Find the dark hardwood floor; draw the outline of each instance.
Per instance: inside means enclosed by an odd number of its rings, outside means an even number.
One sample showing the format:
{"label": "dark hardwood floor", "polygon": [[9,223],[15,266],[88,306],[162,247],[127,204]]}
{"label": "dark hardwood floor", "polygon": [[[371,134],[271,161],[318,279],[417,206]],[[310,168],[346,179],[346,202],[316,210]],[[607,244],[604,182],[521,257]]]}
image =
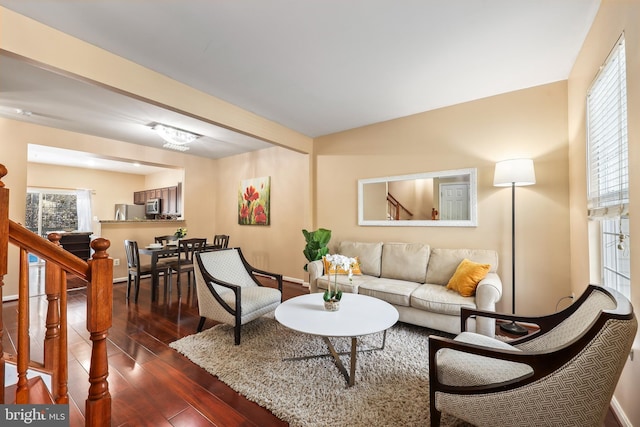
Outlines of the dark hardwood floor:
{"label": "dark hardwood floor", "polygon": [[[171,296],[163,295],[162,283],[158,301],[150,302],[150,279],[142,279],[139,303],[125,302],[126,283],[114,283],[113,327],[109,330],[109,383],[112,400],[112,426],[284,426],[288,425],[265,409],[247,400],[211,375],[169,347],[169,343],[196,332],[199,317],[193,293],[184,290],[182,299],[178,301],[175,289]],[[88,373],[91,347],[85,323],[86,315],[86,289],[68,291],[69,345],[69,394],[72,401],[70,409],[71,426],[84,426],[84,404],[88,388]],[[31,297],[30,313],[31,359],[42,362],[46,296]],[[17,339],[17,302],[4,302],[3,307],[4,334],[3,345],[5,353],[15,354]],[[306,288],[294,283],[284,283],[284,299],[309,292]],[[213,322],[207,321],[205,328],[213,326]],[[183,289],[187,282],[184,276]]]}
{"label": "dark hardwood floor", "polygon": [[[150,302],[150,279],[143,279],[138,303],[125,302],[126,283],[114,284],[113,326],[109,332],[109,382],[112,399],[112,426],[234,426],[287,426],[286,422],[280,420],[265,409],[249,401],[169,347],[169,343],[187,335],[195,333],[199,319],[193,293],[184,291],[182,299],[178,301],[175,289],[171,297],[163,294],[162,284],[158,301]],[[70,426],[84,426],[84,404],[88,388],[88,373],[91,347],[85,323],[86,315],[86,292],[83,288],[68,291],[69,357]],[[46,296],[31,297],[30,312],[31,359],[42,362]],[[4,332],[2,340],[5,353],[15,354],[17,339],[17,302],[4,302],[3,307]],[[307,293],[307,289],[297,284],[284,282],[284,299]],[[612,427],[621,426],[610,410],[603,426]],[[213,322],[207,321],[205,328],[212,326]],[[182,284],[186,289],[186,276]]]}

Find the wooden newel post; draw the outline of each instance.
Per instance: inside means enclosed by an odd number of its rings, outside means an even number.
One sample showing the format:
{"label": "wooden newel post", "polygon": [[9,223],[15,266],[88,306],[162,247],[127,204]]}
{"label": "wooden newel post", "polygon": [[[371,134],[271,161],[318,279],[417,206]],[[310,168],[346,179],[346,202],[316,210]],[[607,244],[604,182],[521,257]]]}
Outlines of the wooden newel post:
{"label": "wooden newel post", "polygon": [[5,403],[4,393],[5,385],[5,367],[4,352],[2,344],[3,336],[4,332],[3,328],[2,313],[2,307],[1,303],[3,294],[4,278],[8,271],[8,252],[9,220],[8,214],[9,206],[9,191],[2,182],[2,178],[7,175],[8,171],[4,165],[0,164],[0,405]]}
{"label": "wooden newel post", "polygon": [[[61,293],[61,288],[65,278],[65,273],[59,266],[54,263],[47,263],[45,271],[45,289],[48,303],[47,307],[46,328],[44,346],[44,367],[52,371],[52,394],[56,403],[62,403],[66,397],[66,379],[61,378],[60,366],[61,348],[63,345],[61,342],[61,307],[60,303]],[[59,241],[62,235],[58,233],[49,233],[48,240],[59,246]],[[63,383],[64,390],[60,390],[61,383]],[[66,350],[66,341],[63,346]],[[63,375],[67,372],[65,368]],[[61,400],[61,394],[64,396]]]}
{"label": "wooden newel post", "polygon": [[93,257],[88,262],[90,276],[87,289],[87,328],[90,333],[90,338],[93,343],[89,376],[90,387],[85,411],[86,425],[97,426],[111,426],[111,398],[107,379],[108,375],[107,342],[108,330],[112,325],[113,287],[113,260],[108,257],[107,250],[110,245],[109,240],[99,238],[90,243],[95,252]]}

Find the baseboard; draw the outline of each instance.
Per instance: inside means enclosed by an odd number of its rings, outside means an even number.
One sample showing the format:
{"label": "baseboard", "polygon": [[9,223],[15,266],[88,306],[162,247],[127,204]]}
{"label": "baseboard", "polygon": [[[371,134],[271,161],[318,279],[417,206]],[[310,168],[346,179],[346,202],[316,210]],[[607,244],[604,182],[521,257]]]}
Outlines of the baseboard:
{"label": "baseboard", "polygon": [[304,281],[304,280],[296,278],[285,276],[283,276],[283,280],[285,281],[299,284],[304,287],[309,287],[309,283]]}
{"label": "baseboard", "polygon": [[622,427],[633,427],[632,423],[629,420],[614,395],[611,401],[611,405],[614,414]]}

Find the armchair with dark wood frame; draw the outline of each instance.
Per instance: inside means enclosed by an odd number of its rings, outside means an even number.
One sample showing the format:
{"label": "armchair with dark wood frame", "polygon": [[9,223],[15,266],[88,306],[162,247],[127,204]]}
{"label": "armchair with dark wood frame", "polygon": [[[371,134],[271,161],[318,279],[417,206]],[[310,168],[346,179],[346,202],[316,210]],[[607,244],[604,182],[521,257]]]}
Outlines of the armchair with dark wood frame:
{"label": "armchair with dark wood frame", "polygon": [[[201,331],[207,318],[234,326],[235,344],[239,346],[241,337],[241,326],[255,319],[275,310],[282,301],[282,288],[283,284],[282,275],[252,267],[245,259],[240,248],[228,248],[196,253],[195,272],[197,296],[200,319],[197,331]],[[276,281],[277,289],[261,284],[256,275],[269,277]]]}
{"label": "armchair with dark wood frame", "polygon": [[[442,411],[478,426],[601,426],[609,406],[614,390],[630,351],[637,329],[637,320],[629,300],[615,290],[590,284],[580,298],[567,308],[552,315],[537,317],[523,317],[463,308],[461,313],[462,331],[454,340],[435,336],[429,336],[429,371],[431,427],[439,426]],[[467,320],[474,315],[538,325],[539,331],[507,343],[474,333],[465,332]]]}

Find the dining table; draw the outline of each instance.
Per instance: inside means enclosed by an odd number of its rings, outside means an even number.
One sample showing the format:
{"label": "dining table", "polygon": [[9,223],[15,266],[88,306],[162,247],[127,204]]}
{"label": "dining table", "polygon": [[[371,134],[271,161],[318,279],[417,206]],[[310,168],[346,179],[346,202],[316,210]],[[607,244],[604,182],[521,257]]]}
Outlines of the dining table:
{"label": "dining table", "polygon": [[[161,270],[157,268],[159,258],[160,259],[175,256],[179,256],[179,246],[177,245],[171,245],[155,246],[151,245],[139,247],[139,254],[151,256],[152,286],[152,300],[155,300],[156,292],[159,285],[159,274]],[[205,250],[210,251],[208,250],[222,249],[222,245],[216,245],[208,242],[205,246]]]}

